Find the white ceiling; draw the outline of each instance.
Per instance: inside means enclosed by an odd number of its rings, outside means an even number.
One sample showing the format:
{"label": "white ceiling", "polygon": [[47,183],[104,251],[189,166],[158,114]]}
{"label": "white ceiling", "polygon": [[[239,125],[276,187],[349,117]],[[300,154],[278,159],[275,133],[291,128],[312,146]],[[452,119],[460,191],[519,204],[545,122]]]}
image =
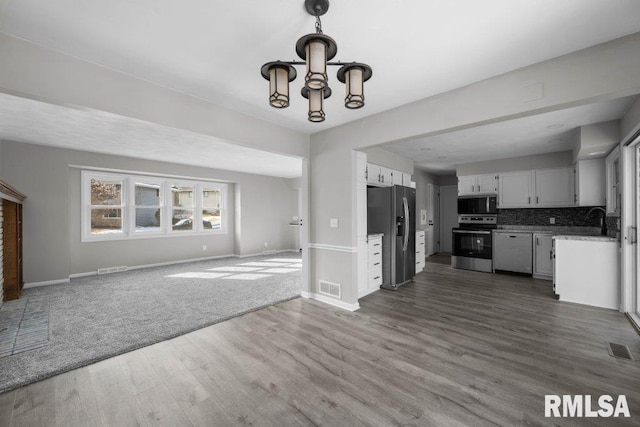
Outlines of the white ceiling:
{"label": "white ceiling", "polygon": [[[0,31],[242,112],[309,134],[551,58],[640,31],[640,0],[451,0],[404,0],[332,1],[328,13],[322,17],[324,32],[339,44],[336,60],[365,62],[373,67],[373,77],[365,86],[366,106],[359,110],[349,110],[343,107],[343,87],[335,78],[335,68],[330,68],[330,81],[334,94],[326,103],[327,120],[321,124],[307,122],[306,101],[298,95],[302,82],[303,68],[298,69],[299,78],[292,83],[292,105],[283,111],[268,106],[268,83],[259,74],[261,65],[272,60],[297,60],[294,43],[303,35],[314,31],[314,19],[304,11],[303,0],[233,1],[191,0],[177,2],[172,0],[0,0]],[[175,147],[160,148],[149,140],[154,133],[177,132],[163,128],[156,131],[138,122],[137,139],[123,145],[127,155],[176,161]],[[118,139],[120,129],[112,121],[111,134],[91,135],[92,129],[79,129],[88,118],[72,121],[76,127],[74,133],[96,141],[92,145],[97,152],[102,140]],[[0,129],[0,139],[11,133],[22,135],[23,140],[45,136],[32,129],[17,129],[15,124],[10,130]],[[201,161],[202,142],[191,147],[183,143],[185,162]],[[79,112],[63,110],[56,114],[73,115]],[[39,118],[35,116],[28,120],[40,126]],[[116,119],[97,115],[96,121]],[[132,123],[121,118],[125,130]],[[248,156],[233,167],[242,167]],[[49,120],[47,126],[56,126],[55,120]],[[217,151],[218,157],[226,155],[224,151]],[[228,144],[231,155],[235,149]]]}
{"label": "white ceiling", "polygon": [[0,93],[0,138],[20,142],[35,142],[39,144],[80,150],[220,169],[287,178],[299,177],[302,173],[302,163],[301,159],[235,145],[212,137],[93,110],[89,111],[68,108]]}
{"label": "white ceiling", "polygon": [[415,167],[437,175],[455,174],[455,165],[488,160],[501,159],[562,151],[573,150],[577,141],[577,128],[584,125],[604,122],[621,118],[635,100],[634,96],[576,107],[518,119],[494,123],[487,125],[388,145],[383,148],[389,151],[413,159]]}

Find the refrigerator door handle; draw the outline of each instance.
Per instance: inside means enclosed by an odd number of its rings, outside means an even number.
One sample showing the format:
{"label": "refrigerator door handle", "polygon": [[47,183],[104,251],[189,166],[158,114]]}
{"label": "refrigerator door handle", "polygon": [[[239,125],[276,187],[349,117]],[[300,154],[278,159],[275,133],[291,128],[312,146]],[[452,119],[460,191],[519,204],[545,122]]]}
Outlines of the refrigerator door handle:
{"label": "refrigerator door handle", "polygon": [[408,202],[406,197],[403,197],[404,217],[405,222],[404,227],[403,251],[406,251],[408,247],[409,231],[409,215],[410,215],[408,206]]}

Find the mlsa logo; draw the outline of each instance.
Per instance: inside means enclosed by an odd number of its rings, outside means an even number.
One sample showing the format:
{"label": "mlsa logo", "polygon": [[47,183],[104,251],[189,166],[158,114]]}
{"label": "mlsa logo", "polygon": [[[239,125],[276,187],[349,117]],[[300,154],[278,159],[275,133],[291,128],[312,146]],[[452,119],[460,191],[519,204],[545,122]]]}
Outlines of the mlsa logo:
{"label": "mlsa logo", "polygon": [[611,395],[602,395],[594,402],[591,395],[565,395],[561,396],[555,395],[545,395],[545,417],[630,417],[630,413],[625,395],[618,395],[616,403]]}

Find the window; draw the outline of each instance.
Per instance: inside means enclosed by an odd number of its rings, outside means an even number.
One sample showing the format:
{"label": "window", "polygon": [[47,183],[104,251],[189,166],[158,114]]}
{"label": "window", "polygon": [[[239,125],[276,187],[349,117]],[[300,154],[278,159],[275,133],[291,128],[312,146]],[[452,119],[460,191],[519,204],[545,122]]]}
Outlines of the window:
{"label": "window", "polygon": [[144,181],[140,180],[140,182],[135,182],[134,186],[135,198],[135,233],[161,232],[162,228],[162,199],[161,190],[162,184],[151,181]]}
{"label": "window", "polygon": [[226,221],[225,212],[227,184],[202,181],[185,181],[168,178],[82,171],[82,241],[93,241],[187,235],[226,233]]}
{"label": "window", "polygon": [[89,180],[90,203],[89,205],[90,225],[91,235],[119,234],[123,234],[123,227],[122,210],[124,207],[124,194],[123,196],[124,183],[123,179],[107,176],[95,176]]}

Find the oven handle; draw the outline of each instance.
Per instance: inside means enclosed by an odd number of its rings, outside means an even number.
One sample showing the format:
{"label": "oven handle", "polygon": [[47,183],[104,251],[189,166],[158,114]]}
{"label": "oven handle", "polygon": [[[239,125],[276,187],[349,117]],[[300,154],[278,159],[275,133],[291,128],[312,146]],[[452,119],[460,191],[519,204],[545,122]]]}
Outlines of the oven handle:
{"label": "oven handle", "polygon": [[453,230],[452,229],[453,233],[457,233],[476,234],[490,234],[493,232],[489,231],[485,231],[467,230]]}

